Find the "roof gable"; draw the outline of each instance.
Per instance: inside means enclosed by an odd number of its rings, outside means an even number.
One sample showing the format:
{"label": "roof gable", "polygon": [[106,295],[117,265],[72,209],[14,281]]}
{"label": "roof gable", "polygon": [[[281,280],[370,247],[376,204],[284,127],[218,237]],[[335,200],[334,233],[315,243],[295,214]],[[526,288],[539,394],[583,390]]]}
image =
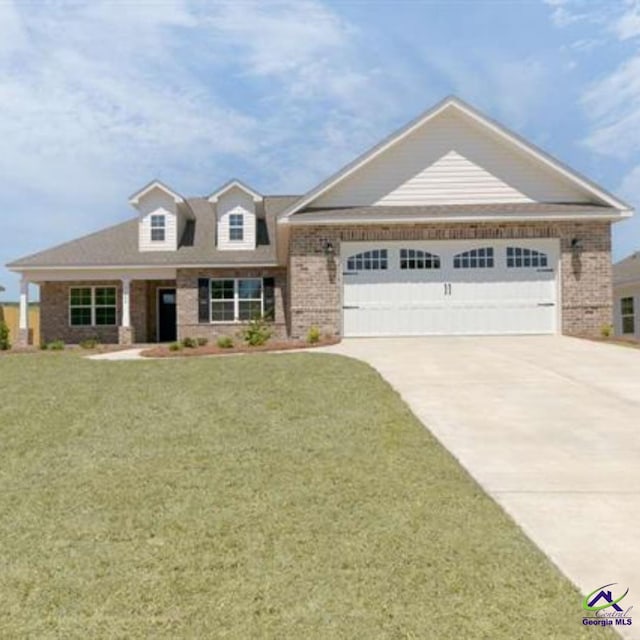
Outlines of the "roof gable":
{"label": "roof gable", "polygon": [[620,211],[630,211],[629,206],[491,120],[456,98],[448,98],[361,156],[313,189],[285,212],[283,218],[292,215],[304,208],[344,206],[460,204],[498,202],[575,202],[604,204]]}
{"label": "roof gable", "polygon": [[184,198],[179,194],[171,189],[159,180],[153,180],[141,189],[130,196],[129,201],[131,205],[136,206],[141,202],[139,201],[154,190],[157,190],[161,191],[173,199],[176,204],[184,202]]}
{"label": "roof gable", "polygon": [[640,251],[638,251],[613,265],[613,279],[615,284],[633,283],[640,282]]}
{"label": "roof gable", "polygon": [[232,189],[238,189],[251,196],[254,201],[258,202],[262,200],[263,196],[249,187],[238,179],[232,179],[226,183],[216,191],[214,192],[207,198],[209,202],[217,202],[221,196]]}

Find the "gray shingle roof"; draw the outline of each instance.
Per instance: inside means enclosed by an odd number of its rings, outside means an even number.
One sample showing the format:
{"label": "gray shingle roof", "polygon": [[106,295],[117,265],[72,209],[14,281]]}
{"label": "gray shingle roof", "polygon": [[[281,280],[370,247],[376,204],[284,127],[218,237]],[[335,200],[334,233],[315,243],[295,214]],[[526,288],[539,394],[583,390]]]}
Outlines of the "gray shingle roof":
{"label": "gray shingle roof", "polygon": [[203,198],[187,198],[186,203],[195,217],[186,226],[177,251],[140,252],[138,248],[138,217],[116,225],[38,253],[17,260],[7,265],[11,268],[37,267],[148,266],[195,265],[276,264],[276,216],[300,196],[264,196],[264,217],[258,220],[258,240],[256,249],[252,251],[218,251],[215,246],[216,215],[215,206]]}
{"label": "gray shingle roof", "polygon": [[523,217],[541,215],[552,217],[572,214],[615,215],[618,210],[608,207],[588,204],[548,203],[497,203],[491,204],[438,205],[408,206],[363,206],[321,209],[308,209],[298,212],[288,220],[292,224],[299,222],[309,223],[346,222],[369,222],[384,221],[411,222],[418,219],[446,217],[457,217],[464,218],[471,215],[505,217],[517,214]]}
{"label": "gray shingle roof", "polygon": [[640,251],[637,251],[628,257],[613,265],[613,280],[615,284],[627,282],[640,282]]}

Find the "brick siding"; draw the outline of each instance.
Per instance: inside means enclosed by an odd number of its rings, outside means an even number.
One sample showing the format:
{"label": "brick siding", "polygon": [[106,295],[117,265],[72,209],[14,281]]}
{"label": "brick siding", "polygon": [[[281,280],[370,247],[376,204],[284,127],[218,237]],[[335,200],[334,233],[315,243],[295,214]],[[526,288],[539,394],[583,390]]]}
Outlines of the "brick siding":
{"label": "brick siding", "polygon": [[273,277],[275,281],[275,321],[273,325],[274,337],[283,338],[287,336],[287,318],[285,309],[286,291],[286,269],[282,268],[228,269],[179,269],[177,275],[177,312],[178,340],[187,337],[202,337],[213,340],[222,335],[229,335],[236,338],[244,323],[198,323],[198,278],[258,278]]}
{"label": "brick siding", "polygon": [[[570,223],[507,223],[501,224],[479,223],[438,224],[349,226],[315,226],[293,227],[291,231],[289,264],[290,332],[293,337],[303,337],[311,326],[318,326],[324,334],[339,335],[341,331],[341,302],[342,276],[338,258],[324,256],[324,246],[327,241],[332,243],[338,257],[341,241],[447,240],[559,238],[561,246],[561,268],[562,330],[563,334],[592,336],[599,335],[602,326],[612,323],[611,223],[594,221]],[[570,248],[572,238],[579,238],[583,248],[578,254]]]}

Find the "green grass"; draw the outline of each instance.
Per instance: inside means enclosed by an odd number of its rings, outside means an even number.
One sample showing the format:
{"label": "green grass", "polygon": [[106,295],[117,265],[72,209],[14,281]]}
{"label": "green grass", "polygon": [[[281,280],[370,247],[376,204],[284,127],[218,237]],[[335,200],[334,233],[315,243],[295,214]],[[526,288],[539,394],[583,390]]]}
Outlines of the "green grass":
{"label": "green grass", "polygon": [[0,357],[0,638],[93,638],[358,639],[587,638],[612,637],[598,629],[581,627],[580,596],[425,430],[396,395],[368,366],[354,361],[321,354],[273,355],[142,362],[90,362],[74,354],[40,354]]}

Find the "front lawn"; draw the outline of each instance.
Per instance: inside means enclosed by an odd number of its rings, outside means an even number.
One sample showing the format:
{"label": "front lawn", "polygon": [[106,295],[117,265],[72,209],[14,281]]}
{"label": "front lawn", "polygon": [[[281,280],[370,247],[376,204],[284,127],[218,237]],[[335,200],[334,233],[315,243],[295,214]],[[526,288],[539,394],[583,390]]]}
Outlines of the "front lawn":
{"label": "front lawn", "polygon": [[394,392],[366,364],[325,354],[266,355],[142,362],[94,362],[69,353],[0,357],[0,638],[92,638],[359,639],[586,638],[611,637],[602,630],[581,627],[581,597],[416,420]]}

